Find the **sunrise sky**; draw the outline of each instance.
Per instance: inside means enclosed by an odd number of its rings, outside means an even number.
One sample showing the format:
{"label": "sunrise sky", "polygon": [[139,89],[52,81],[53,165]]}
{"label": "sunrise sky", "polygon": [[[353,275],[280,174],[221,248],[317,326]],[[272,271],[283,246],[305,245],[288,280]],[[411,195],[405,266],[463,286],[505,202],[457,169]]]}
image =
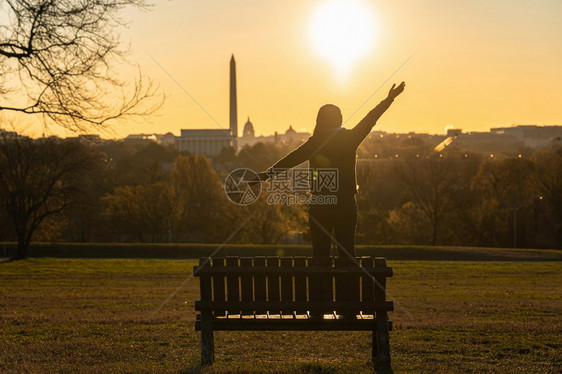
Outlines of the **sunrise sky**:
{"label": "sunrise sky", "polygon": [[[487,131],[491,127],[519,124],[562,124],[562,1],[558,0],[369,0],[282,0],[177,0],[159,1],[148,13],[130,9],[122,15],[130,21],[129,28],[121,31],[124,42],[130,42],[132,52],[130,60],[140,65],[144,73],[153,79],[168,98],[158,115],[150,119],[114,127],[116,138],[132,133],[162,133],[170,131],[177,135],[183,128],[228,128],[228,80],[230,55],[234,54],[237,63],[239,128],[241,132],[248,114],[258,135],[284,131],[291,125],[298,130],[312,131],[317,110],[324,103],[334,103],[342,108],[346,128],[352,126],[385,96],[392,82],[406,81],[406,90],[378,123],[377,129],[389,132],[420,132],[443,133],[448,125],[468,131]],[[312,35],[313,23],[317,28],[328,27],[333,39],[327,40]],[[411,58],[364,106],[360,107],[410,56]],[[199,102],[211,116],[200,108],[183,89]],[[353,37],[354,29],[361,34]],[[335,3],[334,9],[325,3]]]}

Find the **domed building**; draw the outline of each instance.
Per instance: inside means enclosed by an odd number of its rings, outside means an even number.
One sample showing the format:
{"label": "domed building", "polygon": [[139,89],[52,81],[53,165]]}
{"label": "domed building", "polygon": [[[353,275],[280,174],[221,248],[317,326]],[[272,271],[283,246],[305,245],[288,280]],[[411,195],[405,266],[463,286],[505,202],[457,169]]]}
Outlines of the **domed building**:
{"label": "domed building", "polygon": [[243,130],[243,134],[242,137],[245,138],[253,138],[255,137],[255,133],[253,125],[248,115],[248,119],[244,126]]}
{"label": "domed building", "polygon": [[294,146],[300,145],[312,135],[307,132],[298,132],[291,126],[283,133],[279,133],[275,132],[274,135],[264,136],[263,135],[255,136],[255,132],[253,124],[248,117],[248,119],[244,126],[243,134],[241,138],[239,138],[239,144],[242,146],[250,146],[259,142],[268,143],[282,143]]}
{"label": "domed building", "polygon": [[285,131],[284,141],[287,143],[293,143],[296,139],[298,135],[298,133],[292,128],[292,124],[286,132]]}

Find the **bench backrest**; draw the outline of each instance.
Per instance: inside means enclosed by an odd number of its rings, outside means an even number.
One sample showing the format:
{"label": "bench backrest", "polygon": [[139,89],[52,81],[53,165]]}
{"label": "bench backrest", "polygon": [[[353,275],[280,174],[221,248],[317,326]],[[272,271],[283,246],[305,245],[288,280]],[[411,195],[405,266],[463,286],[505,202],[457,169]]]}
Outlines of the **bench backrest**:
{"label": "bench backrest", "polygon": [[196,310],[212,310],[216,315],[233,314],[305,314],[308,310],[312,313],[365,314],[372,314],[376,311],[393,311],[393,301],[386,301],[386,278],[392,276],[392,268],[387,267],[385,258],[360,257],[356,258],[357,263],[345,258],[277,257],[236,257],[231,256],[219,258],[200,258],[200,265],[194,267],[194,275],[200,277],[201,300],[196,303]]}

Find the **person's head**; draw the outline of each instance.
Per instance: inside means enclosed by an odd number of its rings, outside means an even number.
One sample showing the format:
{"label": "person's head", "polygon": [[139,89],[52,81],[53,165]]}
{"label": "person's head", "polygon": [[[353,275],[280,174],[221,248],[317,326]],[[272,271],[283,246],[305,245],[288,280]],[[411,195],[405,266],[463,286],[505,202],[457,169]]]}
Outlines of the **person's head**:
{"label": "person's head", "polygon": [[316,121],[316,125],[314,130],[314,134],[319,134],[325,131],[328,132],[335,129],[339,128],[342,124],[342,115],[340,109],[336,106],[332,104],[326,104],[319,109]]}

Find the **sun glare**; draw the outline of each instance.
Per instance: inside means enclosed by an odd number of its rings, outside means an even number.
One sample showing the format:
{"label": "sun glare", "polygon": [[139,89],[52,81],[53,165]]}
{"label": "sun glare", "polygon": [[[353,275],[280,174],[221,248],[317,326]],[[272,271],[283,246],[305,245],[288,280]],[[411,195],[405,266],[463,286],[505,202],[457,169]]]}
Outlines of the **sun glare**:
{"label": "sun glare", "polygon": [[316,52],[330,63],[339,77],[344,78],[349,74],[354,65],[372,49],[377,35],[377,28],[373,10],[365,2],[345,0],[333,0],[321,4],[315,11],[311,19],[309,33],[311,43]]}

